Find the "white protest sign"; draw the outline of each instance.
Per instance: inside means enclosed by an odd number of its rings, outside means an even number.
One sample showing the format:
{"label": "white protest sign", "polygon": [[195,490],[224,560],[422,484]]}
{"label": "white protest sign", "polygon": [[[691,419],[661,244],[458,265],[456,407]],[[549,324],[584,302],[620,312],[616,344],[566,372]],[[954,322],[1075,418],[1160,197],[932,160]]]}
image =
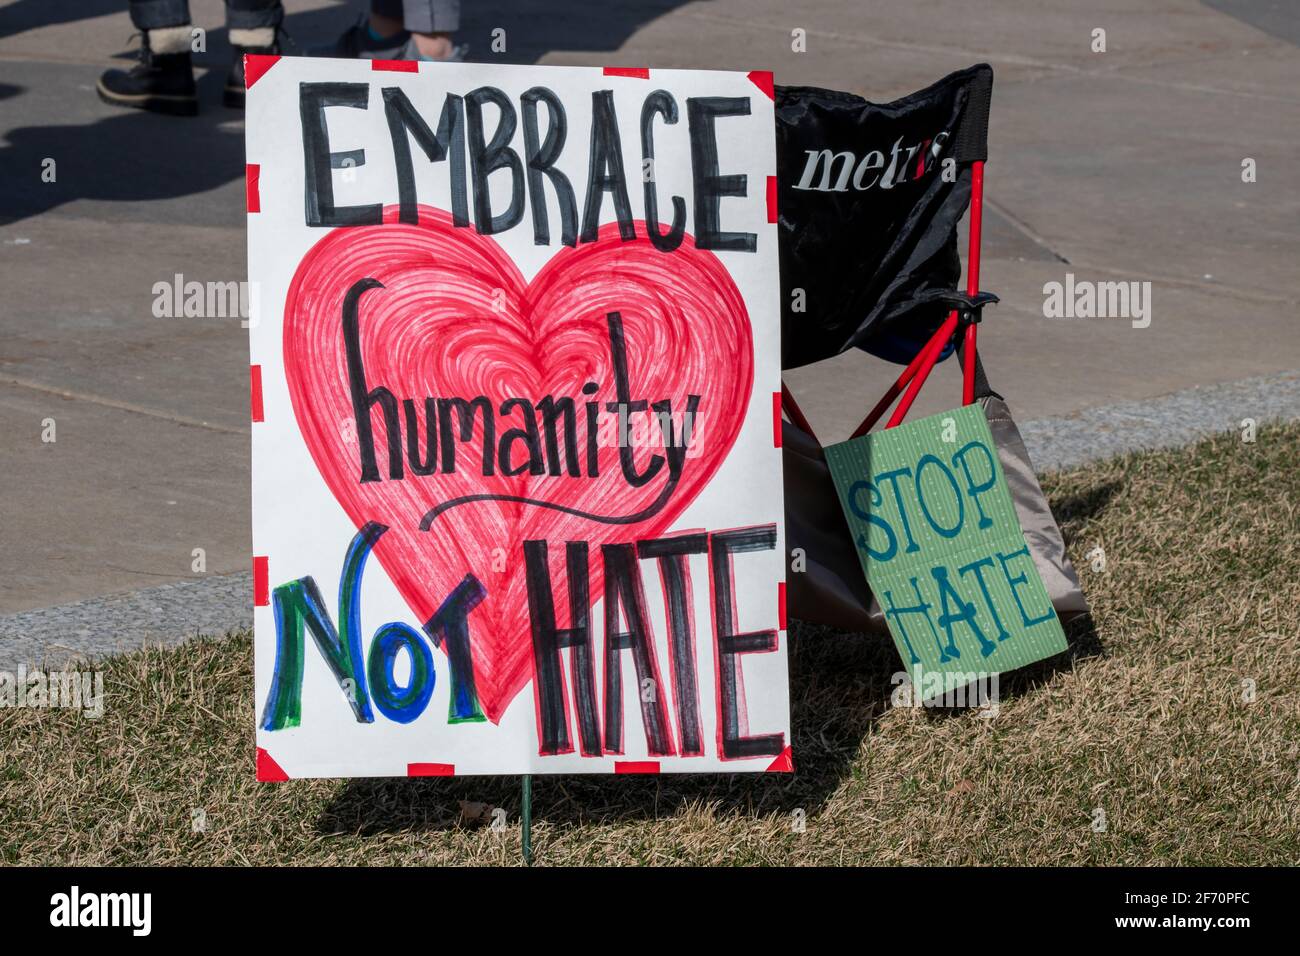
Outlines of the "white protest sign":
{"label": "white protest sign", "polygon": [[773,102],[770,74],[249,57],[247,115],[249,277],[261,292],[251,323],[254,571],[259,778],[511,773],[760,771],[791,769],[784,614],[784,537],[779,425],[780,357]]}

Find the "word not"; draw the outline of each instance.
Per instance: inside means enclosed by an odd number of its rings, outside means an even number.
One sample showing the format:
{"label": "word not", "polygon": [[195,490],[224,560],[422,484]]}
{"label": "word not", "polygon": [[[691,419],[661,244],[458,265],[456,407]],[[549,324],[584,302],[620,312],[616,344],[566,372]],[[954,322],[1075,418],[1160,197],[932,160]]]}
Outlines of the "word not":
{"label": "word not", "polygon": [[[933,138],[903,149],[900,158],[901,135],[891,148],[889,166],[885,168],[885,154],[879,150],[867,151],[859,161],[851,150],[833,153],[831,149],[806,150],[807,158],[801,177],[793,188],[803,190],[846,192],[851,179],[853,188],[858,191],[865,191],[878,185],[880,189],[888,190],[907,180],[909,169],[914,172],[913,180],[918,180],[935,166],[932,161],[939,157],[949,136],[948,131],[942,131]],[[830,180],[835,173],[836,160],[841,163],[833,186]],[[881,169],[885,171],[865,180],[867,174]],[[820,167],[821,177],[816,186],[812,183]],[[914,167],[911,159],[921,153]]]}
{"label": "word not", "polygon": [[163,281],[156,282],[151,289],[153,295],[152,314],[157,318],[216,318],[237,317],[248,319],[256,305],[258,290],[255,283],[244,281],[186,281],[183,274],[175,274],[171,282]]}
{"label": "word not", "polygon": [[[500,233],[521,223],[528,197],[536,245],[549,245],[551,235],[547,207],[547,184],[560,213],[560,242],[568,246],[597,241],[605,196],[610,196],[622,241],[637,238],[612,89],[592,91],[587,180],[580,225],[574,186],[557,166],[568,136],[567,114],[559,95],[538,85],[521,95],[519,111],[501,89],[484,85],[463,95],[446,93],[435,131],[400,87],[381,89],[385,127],[391,138],[401,223],[418,223],[416,174],[410,142],[413,138],[429,163],[447,162],[454,226],[469,227],[471,191],[474,229],[484,235]],[[372,93],[370,83],[301,83],[300,108],[305,169],[305,223],[313,227],[381,225],[384,204],[335,206],[331,171],[345,166],[354,171],[366,163],[365,149],[332,151],[325,109],[339,107],[368,110]],[[721,199],[748,196],[746,175],[721,172],[716,124],[721,119],[751,115],[749,97],[687,97],[686,108],[692,178],[695,245],[701,249],[755,252],[757,234],[722,229]],[[681,245],[685,234],[686,199],[671,196],[672,224],[665,231],[660,224],[658,190],[652,177],[644,179],[643,219],[648,236],[658,250],[669,253]],[[651,169],[655,155],[655,124],[674,125],[679,121],[679,103],[663,89],[647,93],[639,116],[642,166]],[[496,213],[489,175],[498,170],[508,171],[510,185],[503,210]],[[484,120],[484,106],[493,106],[498,119],[489,137]],[[545,139],[540,138],[540,108],[548,113]],[[521,118],[523,126],[522,156],[515,139]]]}
{"label": "word not", "polygon": [[1132,328],[1147,328],[1151,321],[1151,281],[1121,281],[1092,282],[1088,280],[1076,281],[1073,273],[1066,273],[1065,283],[1053,281],[1043,285],[1044,302],[1043,315],[1048,318],[1131,318]]}
{"label": "word not", "polygon": [[98,719],[104,713],[103,676],[101,672],[58,671],[54,672],[28,671],[25,665],[20,665],[16,674],[8,671],[0,671],[0,708],[15,707],[81,709],[87,718]]}
{"label": "word not", "polygon": [[150,936],[152,894],[147,892],[117,893],[81,893],[78,886],[73,885],[68,893],[57,893],[51,896],[50,925],[56,927],[131,927],[135,937]]}
{"label": "word not", "polygon": [[[779,755],[785,748],[784,733],[748,735],[739,657],[778,650],[777,630],[737,633],[733,564],[737,555],[776,548],[775,525],[600,545],[604,585],[604,644],[599,648],[590,621],[589,542],[566,541],[564,563],[568,585],[569,627],[558,624],[547,541],[523,542],[532,641],[539,755],[574,753],[561,651],[568,649],[578,742],[584,757],[624,753],[623,652],[631,652],[638,685],[644,689],[638,702],[649,753],[654,756],[704,756],[692,590],[687,562],[690,554],[708,555],[713,612],[713,650],[717,666],[714,694],[718,718],[718,753],[724,760]],[[366,654],[362,649],[359,597],[365,558],[388,528],[371,522],[353,540],[344,559],[337,627],[326,610],[317,584],[310,576],[276,587],[273,594],[277,646],[275,668],[260,726],[268,732],[300,726],[306,629],[360,723],[374,723],[373,703],[388,720],[409,724],[425,712],[437,681],[431,646],[445,649],[451,682],[448,724],[484,720],[475,685],[470,615],[488,594],[474,574],[468,574],[419,632],[400,621],[380,625]],[[669,684],[663,682],[639,562],[655,560],[664,586],[671,668]],[[397,657],[404,651],[410,661],[404,686],[397,680]],[[603,661],[603,707],[598,707],[595,660]],[[666,696],[656,689],[671,685],[675,719],[671,721]]]}

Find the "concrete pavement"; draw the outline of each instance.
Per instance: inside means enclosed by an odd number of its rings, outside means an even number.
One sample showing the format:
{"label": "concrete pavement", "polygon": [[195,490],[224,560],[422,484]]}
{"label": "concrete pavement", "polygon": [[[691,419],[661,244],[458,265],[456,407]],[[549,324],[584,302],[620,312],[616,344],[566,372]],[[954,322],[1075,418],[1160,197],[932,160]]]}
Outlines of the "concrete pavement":
{"label": "concrete pavement", "polygon": [[[1075,422],[1082,447],[1097,421],[1143,445],[1192,424],[1227,428],[1258,402],[1262,416],[1295,414],[1292,404],[1264,402],[1299,364],[1300,188],[1292,171],[1300,144],[1300,19],[1269,0],[1114,0],[1110,3],[829,1],[792,5],[775,0],[596,4],[511,0],[469,4],[463,36],[474,59],[488,59],[491,30],[506,29],[504,61],[775,70],[779,83],[823,85],[888,100],[982,59],[996,68],[982,285],[1003,297],[981,329],[981,351],[991,378],[1022,422],[1046,421],[1047,438]],[[127,50],[131,26],[119,0],[18,0],[0,5],[0,399],[0,615],[74,604],[100,624],[122,613],[122,592],[201,582],[205,593],[230,594],[229,586],[206,579],[245,572],[249,561],[247,343],[238,318],[156,318],[153,285],[173,277],[224,282],[244,278],[242,115],[219,106],[227,53],[220,2],[193,0],[194,22],[209,29],[207,53],[198,58],[203,112],[196,120],[159,117],[108,108],[92,92],[97,74]],[[787,376],[824,440],[843,437],[898,370],[855,354]],[[1151,327],[1139,330],[1123,319],[1044,319],[1043,283],[1078,279],[1150,281],[1153,305]],[[302,47],[332,36],[354,15],[348,3],[289,0],[286,28]],[[956,370],[943,368],[921,396],[918,415],[957,402]],[[1155,438],[1132,416],[1107,410],[1171,393],[1183,396],[1154,405]],[[1265,385],[1228,386],[1229,405],[1189,398],[1188,388],[1262,377]],[[790,51],[794,29],[807,31],[807,53]],[[1241,182],[1245,158],[1256,163],[1257,182]],[[197,613],[193,625],[217,628],[221,618]],[[1098,28],[1106,30],[1106,53],[1090,49]],[[47,159],[55,161],[55,181],[42,181]]]}

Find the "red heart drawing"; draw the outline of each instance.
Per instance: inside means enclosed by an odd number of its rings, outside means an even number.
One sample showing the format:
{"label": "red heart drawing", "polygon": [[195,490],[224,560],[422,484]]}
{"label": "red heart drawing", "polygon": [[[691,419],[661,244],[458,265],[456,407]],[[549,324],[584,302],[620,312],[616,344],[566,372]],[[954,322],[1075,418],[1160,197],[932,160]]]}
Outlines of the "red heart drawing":
{"label": "red heart drawing", "polygon": [[[292,280],[284,311],[283,360],[296,419],[318,470],[357,528],[372,520],[389,526],[374,551],[419,622],[426,622],[467,573],[474,573],[488,594],[469,617],[475,676],[481,706],[494,723],[532,676],[531,636],[521,543],[534,538],[549,542],[558,627],[569,626],[563,541],[590,541],[591,598],[603,596],[599,545],[658,536],[693,501],[726,457],[744,420],[752,387],[752,331],[742,297],[724,266],[689,237],[671,254],[655,249],[638,221],[635,240],[621,240],[615,223],[601,229],[597,241],[559,250],[529,283],[495,241],[468,228],[455,228],[448,213],[422,206],[418,225],[400,224],[396,207],[389,207],[382,226],[337,228],[306,253]],[[662,496],[668,468],[637,489],[624,478],[616,439],[597,448],[598,475],[541,474],[484,474],[482,415],[474,418],[473,440],[456,444],[455,471],[391,479],[383,411],[377,403],[370,410],[380,480],[362,483],[342,319],[347,290],[364,277],[381,283],[359,297],[357,328],[368,390],[384,385],[399,403],[411,398],[418,416],[418,453],[426,454],[424,398],[486,397],[498,411],[509,398],[572,397],[582,431],[585,402],[616,402],[609,313],[622,316],[631,398],[670,402],[678,423],[690,395],[701,396],[678,485],[661,508],[642,520],[613,525],[556,508],[604,516],[636,516]],[[552,508],[515,500],[476,500],[441,511],[422,532],[421,519],[442,503],[477,494],[547,502]],[[497,444],[505,430],[524,424],[518,405],[497,416]],[[643,471],[663,445],[633,449],[636,470]],[[517,468],[527,456],[516,442],[508,463]],[[402,407],[403,444],[409,431]],[[657,425],[646,431],[663,443]]]}

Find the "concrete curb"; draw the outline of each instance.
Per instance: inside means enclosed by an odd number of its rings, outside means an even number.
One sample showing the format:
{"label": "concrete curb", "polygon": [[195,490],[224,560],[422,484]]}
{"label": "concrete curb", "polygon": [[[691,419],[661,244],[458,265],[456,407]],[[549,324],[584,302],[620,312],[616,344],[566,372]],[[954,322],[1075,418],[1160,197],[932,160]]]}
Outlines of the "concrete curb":
{"label": "concrete curb", "polygon": [[252,626],[252,576],[249,572],[209,577],[0,616],[0,669],[13,671],[22,663],[57,668],[70,659],[84,656],[92,658],[138,648],[147,644],[173,645],[201,634],[223,635],[233,630]]}
{"label": "concrete curb", "polygon": [[1215,433],[1242,428],[1242,420],[1249,418],[1259,423],[1300,418],[1300,370],[1215,385],[1197,386],[1152,399],[1128,401],[1083,410],[1068,416],[1027,421],[1018,426],[1038,472],[1064,469],[1134,451],[1179,447]]}

